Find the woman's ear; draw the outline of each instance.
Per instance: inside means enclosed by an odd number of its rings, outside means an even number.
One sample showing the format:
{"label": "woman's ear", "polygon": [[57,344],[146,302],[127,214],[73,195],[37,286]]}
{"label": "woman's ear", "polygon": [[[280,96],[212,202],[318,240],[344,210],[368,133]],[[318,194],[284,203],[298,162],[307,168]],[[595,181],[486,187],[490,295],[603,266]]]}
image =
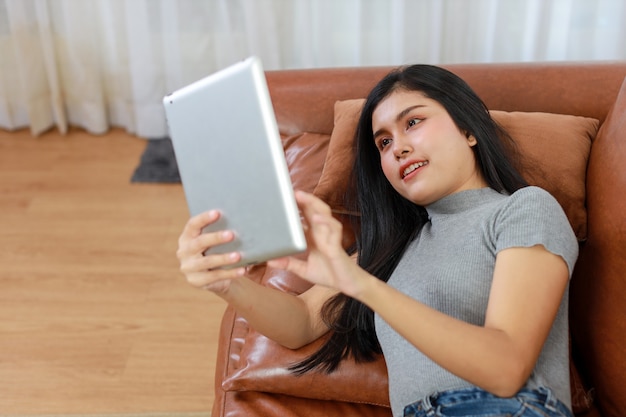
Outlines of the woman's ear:
{"label": "woman's ear", "polygon": [[475,146],[477,143],[477,141],[475,137],[468,132],[465,132],[465,135],[470,146],[471,147]]}

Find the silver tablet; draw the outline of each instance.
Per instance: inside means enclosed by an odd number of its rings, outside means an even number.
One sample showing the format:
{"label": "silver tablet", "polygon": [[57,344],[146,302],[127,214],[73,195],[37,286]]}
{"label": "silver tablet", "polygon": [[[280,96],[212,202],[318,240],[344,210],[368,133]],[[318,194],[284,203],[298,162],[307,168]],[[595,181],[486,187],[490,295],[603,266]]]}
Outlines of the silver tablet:
{"label": "silver tablet", "polygon": [[210,209],[219,209],[222,215],[219,221],[204,230],[233,230],[237,236],[234,241],[207,251],[207,253],[242,252],[242,260],[232,267],[263,262],[273,258],[290,255],[304,251],[306,244],[289,174],[261,62],[257,57],[251,57],[178,90],[163,99],[168,126],[189,210],[192,216]]}

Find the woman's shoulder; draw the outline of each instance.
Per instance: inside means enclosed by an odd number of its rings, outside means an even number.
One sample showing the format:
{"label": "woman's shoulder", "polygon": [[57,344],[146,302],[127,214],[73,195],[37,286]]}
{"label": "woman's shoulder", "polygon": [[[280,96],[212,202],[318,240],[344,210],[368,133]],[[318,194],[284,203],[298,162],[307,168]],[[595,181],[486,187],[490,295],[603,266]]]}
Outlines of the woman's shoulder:
{"label": "woman's shoulder", "polygon": [[511,194],[511,198],[520,198],[531,197],[539,199],[544,199],[556,201],[552,194],[546,190],[538,186],[530,185],[521,188]]}
{"label": "woman's shoulder", "polygon": [[567,262],[571,272],[578,254],[578,246],[576,238],[570,223],[560,203],[547,190],[534,186],[528,186],[518,190],[510,195],[495,214],[493,225],[498,246],[501,249],[512,246],[521,246],[528,247],[537,244],[542,244],[549,251],[562,256]]}
{"label": "woman's shoulder", "polygon": [[528,225],[533,225],[532,228],[541,227],[549,229],[571,229],[570,224],[563,208],[553,195],[544,189],[536,186],[528,186],[520,189],[500,200],[497,208],[493,213],[494,224],[508,227],[513,224]]}
{"label": "woman's shoulder", "polygon": [[541,187],[535,186],[527,186],[517,190],[509,196],[504,203],[505,206],[514,207],[522,209],[525,208],[531,210],[546,210],[562,212],[562,208],[560,204],[553,195]]}

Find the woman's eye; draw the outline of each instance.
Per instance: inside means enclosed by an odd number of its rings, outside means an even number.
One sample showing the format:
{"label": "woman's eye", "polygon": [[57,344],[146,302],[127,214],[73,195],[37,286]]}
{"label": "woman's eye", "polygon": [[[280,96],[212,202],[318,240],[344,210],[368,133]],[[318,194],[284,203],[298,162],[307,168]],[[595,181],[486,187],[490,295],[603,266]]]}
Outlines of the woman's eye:
{"label": "woman's eye", "polygon": [[381,150],[391,143],[391,139],[389,138],[382,138],[379,142],[379,146]]}
{"label": "woman's eye", "polygon": [[408,127],[412,127],[418,124],[421,120],[422,119],[416,118],[412,118],[408,120],[407,125]]}

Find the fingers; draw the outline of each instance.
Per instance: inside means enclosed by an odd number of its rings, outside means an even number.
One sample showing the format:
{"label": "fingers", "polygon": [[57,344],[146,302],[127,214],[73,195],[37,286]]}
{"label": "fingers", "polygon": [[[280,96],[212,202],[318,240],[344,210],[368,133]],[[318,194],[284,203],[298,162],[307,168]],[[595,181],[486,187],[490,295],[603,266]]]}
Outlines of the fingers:
{"label": "fingers", "polygon": [[233,253],[215,254],[198,257],[186,257],[181,260],[180,269],[183,274],[188,275],[200,272],[215,271],[220,271],[224,267],[237,263],[241,258],[240,254],[236,252],[231,252]]}
{"label": "fingers", "polygon": [[213,223],[219,219],[220,213],[216,210],[206,212],[202,213],[189,219],[182,232],[179,238],[177,256],[180,261],[185,257],[190,256],[199,256],[211,247],[229,242],[235,238],[235,234],[230,230],[207,233],[203,233],[203,229],[207,226]]}
{"label": "fingers", "polygon": [[330,207],[322,200],[312,194],[301,191],[296,191],[295,194],[296,201],[299,207],[302,211],[304,215],[307,219],[311,218],[314,214],[319,214],[328,216],[332,216],[332,212]]}
{"label": "fingers", "polygon": [[186,224],[181,234],[180,239],[187,239],[192,238],[198,236],[202,233],[203,228],[217,221],[221,215],[218,210],[211,210],[197,215],[190,218]]}
{"label": "fingers", "polygon": [[203,233],[205,227],[216,222],[220,217],[219,211],[211,210],[190,218],[184,228],[179,238],[179,245],[176,254],[180,262],[180,270],[185,276],[189,284],[198,288],[204,288],[216,292],[222,292],[228,288],[230,280],[245,275],[245,267],[225,269],[241,260],[241,255],[237,252],[203,255],[209,249],[227,243],[235,239],[235,233],[228,230]]}
{"label": "fingers", "polygon": [[216,284],[219,283],[223,286],[220,288],[226,289],[228,285],[228,281],[245,275],[246,268],[242,267],[238,267],[240,268],[226,269],[204,270],[204,272],[198,272],[190,274],[186,274],[187,282],[191,285],[197,288],[208,289],[209,286],[217,287]]}
{"label": "fingers", "polygon": [[282,257],[284,258],[279,258],[268,261],[267,264],[269,267],[284,270],[295,274],[306,279],[307,275],[307,262],[297,259],[293,257]]}
{"label": "fingers", "polygon": [[333,217],[331,208],[322,200],[311,194],[300,191],[296,191],[296,200],[304,215],[305,219],[310,227],[306,229],[308,237],[313,239],[316,246],[320,249],[324,248],[333,249],[337,244],[341,246],[342,232],[342,226],[340,222]]}
{"label": "fingers", "polygon": [[231,231],[220,231],[216,232],[203,234],[191,239],[181,238],[179,242],[179,246],[176,253],[177,257],[181,263],[187,258],[202,258],[207,250],[213,247],[230,242],[234,239],[234,233]]}
{"label": "fingers", "polygon": [[245,275],[246,271],[246,267],[241,267],[229,269],[222,268],[238,262],[241,258],[240,253],[236,253],[217,254],[204,256],[188,257],[182,259],[180,269],[185,276],[188,283],[197,288],[209,290],[219,294],[227,290],[229,287],[231,280]]}
{"label": "fingers", "polygon": [[231,231],[227,230],[223,231],[213,232],[202,234],[190,240],[184,242],[180,247],[184,250],[186,254],[202,254],[211,248],[216,246],[230,242],[235,239],[235,234]]}

